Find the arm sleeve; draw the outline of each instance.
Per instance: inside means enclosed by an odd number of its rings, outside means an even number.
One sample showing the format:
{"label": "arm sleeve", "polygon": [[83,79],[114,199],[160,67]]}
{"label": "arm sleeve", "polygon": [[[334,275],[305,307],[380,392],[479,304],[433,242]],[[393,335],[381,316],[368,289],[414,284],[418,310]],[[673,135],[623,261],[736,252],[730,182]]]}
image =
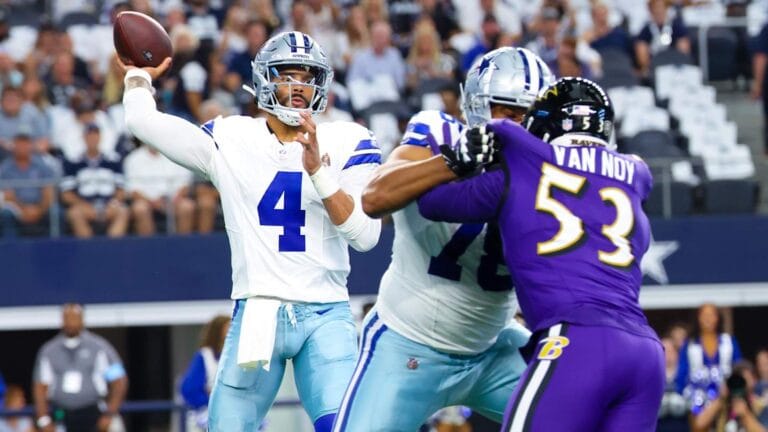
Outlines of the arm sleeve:
{"label": "arm sleeve", "polygon": [[191,362],[180,384],[180,392],[185,402],[190,406],[194,408],[199,408],[208,404],[209,396],[206,390],[206,375],[204,361],[200,352],[197,352]]}
{"label": "arm sleeve", "polygon": [[457,181],[439,186],[424,194],[418,201],[419,210],[422,216],[428,219],[439,221],[460,223],[465,222],[486,222],[495,218],[505,193],[506,185],[506,176],[503,170],[497,169],[463,181]]}
{"label": "arm sleeve", "polygon": [[678,393],[682,394],[684,389],[686,385],[689,372],[688,355],[687,356],[688,348],[688,341],[680,349],[678,366],[676,376],[675,378],[676,390]]}
{"label": "arm sleeve", "polygon": [[342,170],[340,176],[340,184],[342,189],[353,198],[354,206],[352,213],[346,221],[337,227],[338,231],[345,239],[351,247],[358,251],[365,252],[375,247],[379,240],[381,229],[381,220],[371,218],[363,212],[361,198],[363,189],[367,184],[374,170],[378,167],[379,163],[372,162],[355,165]]}
{"label": "arm sleeve", "polygon": [[110,383],[126,376],[127,374],[123,365],[120,357],[114,348],[107,342],[103,340],[102,347],[102,351],[106,357],[106,364],[103,373],[105,380]]}
{"label": "arm sleeve", "polygon": [[[128,89],[124,94],[123,101],[127,128],[133,135],[154,148],[176,163],[202,175],[210,177],[212,155],[215,144],[213,138],[195,125],[183,119],[157,111],[155,101],[150,91],[143,87],[136,87]],[[126,76],[126,81],[132,78],[145,77],[136,69],[131,69]],[[138,71],[132,75],[132,71]]]}

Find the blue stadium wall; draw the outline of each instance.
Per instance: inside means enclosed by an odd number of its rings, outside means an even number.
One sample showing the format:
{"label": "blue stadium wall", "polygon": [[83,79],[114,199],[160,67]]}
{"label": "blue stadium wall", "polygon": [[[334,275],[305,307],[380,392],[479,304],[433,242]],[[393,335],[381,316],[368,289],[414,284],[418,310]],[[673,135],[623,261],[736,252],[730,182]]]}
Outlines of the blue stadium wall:
{"label": "blue stadium wall", "polygon": [[[204,236],[77,240],[73,239],[34,239],[0,243],[0,328],[25,327],[1,322],[34,319],[36,313],[45,314],[57,305],[71,300],[93,305],[157,305],[157,318],[145,317],[147,322],[174,323],[166,302],[197,304],[203,307],[210,301],[224,301],[230,293],[230,269],[228,244],[224,233]],[[752,216],[738,217],[699,217],[652,221],[654,242],[643,265],[646,285],[640,297],[645,308],[694,307],[704,301],[714,301],[724,305],[768,305],[768,218]],[[350,293],[357,296],[375,295],[380,277],[389,262],[393,231],[386,226],[379,245],[367,254],[352,253],[352,273],[349,280]],[[103,324],[116,324],[107,319]],[[59,318],[54,315],[52,326]]]}

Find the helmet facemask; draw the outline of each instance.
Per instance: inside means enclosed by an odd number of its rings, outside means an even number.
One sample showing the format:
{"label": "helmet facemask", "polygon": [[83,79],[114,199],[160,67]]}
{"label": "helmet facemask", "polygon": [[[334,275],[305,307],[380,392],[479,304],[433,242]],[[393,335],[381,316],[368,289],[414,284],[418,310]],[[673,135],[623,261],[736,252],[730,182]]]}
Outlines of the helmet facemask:
{"label": "helmet facemask", "polygon": [[[255,97],[259,108],[274,115],[282,122],[291,126],[299,126],[301,119],[301,113],[308,110],[314,115],[323,112],[326,108],[329,89],[333,79],[333,71],[328,64],[327,58],[321,49],[310,37],[297,32],[286,32],[274,37],[267,42],[252,63]],[[293,96],[295,86],[310,87],[310,92],[305,91],[303,95],[310,94],[307,108],[292,107],[290,101]],[[305,83],[280,73],[287,69],[293,69],[308,72],[312,78]],[[278,88],[287,87],[287,105],[282,104],[278,95]],[[302,46],[296,46],[296,39],[304,41]]]}

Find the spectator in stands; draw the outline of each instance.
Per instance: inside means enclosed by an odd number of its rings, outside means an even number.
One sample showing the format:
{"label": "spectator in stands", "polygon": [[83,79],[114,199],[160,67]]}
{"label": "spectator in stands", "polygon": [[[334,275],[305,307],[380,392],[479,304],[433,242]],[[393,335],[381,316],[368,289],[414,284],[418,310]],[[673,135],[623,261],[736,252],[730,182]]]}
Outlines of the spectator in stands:
{"label": "spectator in stands", "polygon": [[51,22],[44,22],[37,28],[37,38],[33,48],[24,61],[25,72],[25,76],[35,76],[42,79],[47,76],[56,56],[61,49],[58,45],[59,31]]}
{"label": "spectator in stands", "polygon": [[389,12],[386,0],[361,0],[360,5],[363,9],[369,27],[371,27],[377,22],[389,22]]}
{"label": "spectator in stands", "polygon": [[418,21],[414,28],[412,44],[407,59],[407,85],[409,89],[414,90],[424,81],[439,79],[450,79],[454,77],[454,70],[456,66],[454,59],[441,51],[441,43],[433,22],[428,17]]}
{"label": "spectator in stands", "polygon": [[265,23],[269,29],[274,29],[280,27],[280,19],[277,14],[272,0],[251,0],[246,4],[249,11],[249,15],[254,19],[260,20]]}
{"label": "spectator in stands", "polygon": [[20,87],[4,86],[0,100],[0,160],[4,152],[11,151],[12,138],[22,129],[26,129],[26,133],[31,136],[36,150],[45,150],[49,148],[49,133],[47,121],[44,115],[32,104],[24,101],[23,94]]}
{"label": "spectator in stands", "polygon": [[200,348],[195,354],[180,384],[180,391],[186,405],[192,408],[187,418],[187,431],[207,431],[207,408],[211,391],[215,380],[218,363],[230,324],[230,317],[223,315],[219,315],[210,320],[202,329],[201,334]]}
{"label": "spectator in stands", "polygon": [[456,11],[454,6],[450,0],[421,0],[422,15],[430,17],[435,26],[440,37],[441,41],[447,41],[450,37],[459,32],[459,28],[456,17]]}
{"label": "spectator in stands", "polygon": [[681,394],[677,392],[675,378],[676,378],[679,361],[679,352],[671,338],[667,337],[661,339],[665,351],[666,386],[659,413],[659,419],[657,425],[657,432],[688,432],[689,428],[687,403]]}
{"label": "spectator in stands", "polygon": [[766,432],[768,423],[761,423],[760,419],[768,417],[768,411],[765,406],[754,393],[755,378],[753,365],[748,361],[742,360],[734,364],[732,375],[725,381],[721,387],[720,395],[704,408],[702,412],[694,418],[691,431],[710,431],[713,427],[716,432],[742,431],[749,432]]}
{"label": "spectator in stands", "polygon": [[550,68],[553,72],[557,70],[558,50],[561,34],[561,21],[564,15],[564,10],[561,8],[550,6],[542,8],[538,18],[538,36],[526,46],[529,49],[538,55]]}
{"label": "spectator in stands", "polygon": [[301,0],[296,0],[291,4],[289,17],[278,30],[276,33],[284,31],[298,31],[309,34],[309,23],[307,19],[307,6],[305,2]]}
{"label": "spectator in stands", "polygon": [[522,35],[522,18],[517,12],[516,8],[506,1],[496,0],[467,0],[460,2],[453,2],[459,13],[458,18],[459,24],[464,32],[471,33],[477,33],[481,28],[485,16],[492,15],[497,19],[501,32],[510,36],[513,41],[519,40]]}
{"label": "spectator in stands", "polygon": [[80,91],[88,91],[90,83],[75,75],[75,56],[69,52],[62,52],[55,56],[49,75],[45,77],[45,81],[48,99],[55,105],[68,105],[71,97],[76,93]]}
{"label": "spectator in stands", "polygon": [[309,34],[314,38],[316,42],[328,52],[334,52],[338,50],[336,34],[336,29],[341,20],[341,9],[335,4],[334,0],[304,0],[306,4],[306,17],[308,25]]}
{"label": "spectator in stands", "polygon": [[612,26],[609,21],[610,12],[609,5],[603,0],[596,0],[592,2],[591,9],[592,27],[582,34],[582,38],[594,49],[598,51],[611,50],[615,50],[626,54],[629,59],[634,59],[634,50],[632,40],[626,30],[620,26]]}
{"label": "spectator in stands", "polygon": [[251,63],[261,47],[270,35],[270,30],[265,22],[260,20],[250,20],[245,27],[245,31],[246,49],[235,53],[228,62],[228,72],[236,76],[239,83],[243,83],[250,86],[252,81],[252,74]]}
{"label": "spectator in stands", "polygon": [[667,331],[667,335],[673,342],[675,347],[679,352],[682,348],[688,338],[689,332],[689,328],[685,323],[681,322],[676,322],[671,325]]}
{"label": "spectator in stands", "polygon": [[[0,418],[0,432],[35,432],[35,428],[31,418],[26,416],[9,416]],[[20,410],[26,407],[27,403],[23,388],[17,385],[9,385],[5,395],[3,409],[11,411]]]}
{"label": "spectator in stands", "polygon": [[13,141],[13,156],[0,163],[0,181],[17,182],[29,182],[34,184],[25,185],[15,184],[11,187],[4,187],[0,208],[2,216],[2,229],[4,237],[16,237],[20,232],[27,235],[43,233],[48,225],[48,212],[54,198],[54,173],[39,156],[35,154],[31,134],[23,130],[19,130]]}
{"label": "spectator in stands", "polygon": [[654,55],[666,49],[675,49],[684,54],[690,54],[691,48],[687,28],[683,22],[682,15],[677,13],[674,9],[669,7],[666,0],[648,0],[648,6],[650,13],[650,19],[641,30],[635,41],[635,56],[642,76],[648,77],[651,60]]}
{"label": "spectator in stands", "polygon": [[119,422],[119,412],[125,396],[128,382],[122,362],[116,351],[109,342],[85,329],[83,321],[83,307],[79,304],[64,304],[62,311],[62,325],[61,332],[42,346],[38,352],[34,367],[33,394],[37,428],[43,432],[53,432],[56,426],[49,413],[60,408],[64,413],[63,425],[67,431],[89,431],[107,432],[113,422]]}
{"label": "spectator in stands", "polygon": [[226,11],[225,17],[220,32],[220,37],[215,51],[223,58],[228,59],[236,53],[241,52],[247,49],[247,37],[246,33],[249,20],[248,11],[243,7],[237,4],[232,4]]}
{"label": "spectator in stands", "polygon": [[195,203],[190,197],[190,187],[192,183],[193,176],[192,172],[172,162],[149,146],[142,145],[127,154],[123,164],[126,186],[126,190],[130,197],[131,203],[131,213],[136,234],[143,236],[153,235],[156,231],[155,218],[162,216],[175,219],[175,231],[180,234],[188,234],[192,232],[194,221]]}
{"label": "spectator in stands", "polygon": [[501,29],[495,15],[488,14],[484,16],[481,26],[481,31],[476,40],[474,45],[465,52],[461,61],[461,70],[465,73],[471,68],[477,58],[488,52],[496,47],[501,36]]}
{"label": "spectator in stands", "polygon": [[174,51],[172,66],[164,85],[164,92],[168,91],[171,96],[169,112],[194,122],[200,123],[206,120],[201,118],[200,111],[200,104],[207,98],[206,87],[207,72],[203,65],[197,57],[199,45],[199,41],[190,28],[184,25],[177,25],[170,34]]}
{"label": "spectator in stands", "polygon": [[7,53],[0,51],[0,91],[4,86],[20,87],[24,79],[23,73],[19,70],[11,57]]}
{"label": "spectator in stands", "polygon": [[[239,75],[227,73],[227,65],[222,62],[218,54],[214,54],[210,56],[208,64],[208,77],[206,83],[206,89],[207,99],[201,103],[200,110],[200,115],[203,122],[209,120],[204,114],[203,109],[203,105],[207,102],[212,100],[221,105],[225,111],[236,113],[239,108],[239,92],[246,92],[242,89]],[[252,101],[252,95],[248,94],[248,102]]]}
{"label": "spectator in stands", "polygon": [[364,11],[361,6],[353,6],[348,10],[343,30],[337,33],[336,51],[328,53],[332,65],[335,69],[345,73],[357,53],[370,46],[370,35]]}
{"label": "spectator in stands", "polygon": [[65,176],[61,183],[63,203],[68,207],[66,214],[75,236],[81,238],[87,238],[93,235],[93,222],[107,223],[107,235],[111,237],[123,237],[127,231],[130,213],[124,203],[123,176],[121,163],[105,155],[99,150],[100,131],[96,124],[88,124],[85,129],[86,152],[80,159],[74,162],[65,161],[64,172]]}
{"label": "spectator in stands", "polygon": [[681,349],[678,370],[676,378],[677,391],[685,396],[689,404],[694,424],[696,418],[706,407],[719,397],[722,385],[727,377],[731,375],[733,365],[742,358],[739,345],[734,337],[723,331],[721,318],[717,307],[710,303],[706,303],[698,308],[696,324],[690,337]]}
{"label": "spectator in stands", "polygon": [[440,90],[440,95],[443,105],[443,112],[457,119],[461,119],[463,115],[461,108],[460,90],[457,83],[448,84]]}
{"label": "spectator in stands", "polygon": [[556,76],[576,76],[594,80],[596,75],[591,66],[577,58],[577,40],[575,37],[567,36],[563,38],[558,47],[556,64],[552,71]]}
{"label": "spectator in stands", "polygon": [[38,78],[34,76],[27,76],[23,81],[21,87],[22,94],[25,102],[27,102],[31,104],[44,114],[50,105],[49,101],[46,94],[46,89],[43,82]]}
{"label": "spectator in stands", "polygon": [[317,124],[336,121],[348,121],[350,122],[354,120],[352,116],[349,112],[339,108],[336,105],[337,95],[333,88],[339,89],[340,84],[334,82],[328,93],[328,102],[325,111],[315,116],[315,120]]}
{"label": "spectator in stands", "polygon": [[768,405],[768,348],[761,348],[756,354],[755,361],[757,376],[757,382],[755,388],[755,393],[763,399],[766,405]]}
{"label": "spectator in stands", "polygon": [[212,7],[210,0],[189,0],[185,2],[186,6],[186,24],[207,53],[209,53],[213,50],[214,44],[219,38],[220,28],[223,22],[224,16],[222,9]]}
{"label": "spectator in stands", "polygon": [[762,101],[763,111],[763,134],[764,154],[768,157],[768,74],[766,74],[766,65],[768,65],[768,24],[765,24],[761,30],[758,36],[755,37],[753,43],[752,67],[753,77],[750,94],[753,99]]}
{"label": "spectator in stands", "polygon": [[383,75],[391,79],[398,91],[403,91],[405,84],[405,65],[402,57],[398,50],[391,45],[391,30],[389,24],[383,21],[373,23],[371,30],[371,47],[358,52],[353,59],[348,72],[347,79],[348,84],[358,80],[362,80],[370,83],[379,75]]}
{"label": "spectator in stands", "polygon": [[82,91],[75,94],[71,99],[68,107],[56,107],[51,110],[51,135],[54,147],[62,153],[65,159],[71,161],[80,159],[86,150],[85,134],[87,126],[92,125],[98,126],[99,134],[99,150],[104,154],[113,158],[117,156],[118,133],[107,113],[99,109],[95,100],[90,93]]}

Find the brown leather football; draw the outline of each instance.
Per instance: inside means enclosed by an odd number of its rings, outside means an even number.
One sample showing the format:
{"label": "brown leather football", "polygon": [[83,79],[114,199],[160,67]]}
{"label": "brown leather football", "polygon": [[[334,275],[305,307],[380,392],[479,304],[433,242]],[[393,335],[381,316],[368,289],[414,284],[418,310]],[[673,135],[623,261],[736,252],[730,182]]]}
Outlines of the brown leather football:
{"label": "brown leather football", "polygon": [[172,56],[172,47],[170,38],[166,31],[156,20],[149,16],[138,12],[125,11],[118,14],[113,25],[113,31],[114,45],[118,55],[125,64],[134,65],[138,67],[157,66],[167,57]]}

